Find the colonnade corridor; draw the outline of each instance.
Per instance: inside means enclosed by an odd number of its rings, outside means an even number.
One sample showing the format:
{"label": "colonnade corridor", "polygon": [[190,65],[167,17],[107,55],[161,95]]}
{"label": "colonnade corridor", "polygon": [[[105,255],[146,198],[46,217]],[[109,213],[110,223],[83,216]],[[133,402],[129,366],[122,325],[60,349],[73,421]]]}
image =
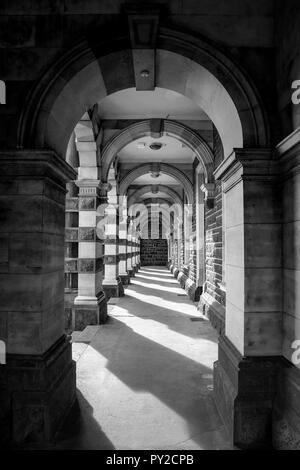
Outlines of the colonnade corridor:
{"label": "colonnade corridor", "polygon": [[165,267],[141,267],[125,291],[125,297],[112,299],[109,303],[109,320],[105,325],[89,327],[82,333],[73,332],[73,356],[77,364],[77,410],[73,410],[56,441],[57,448],[76,449],[113,449],[122,450],[145,449],[230,449],[229,440],[213,400],[213,363],[217,358],[217,334],[206,318],[202,317],[173,276]]}

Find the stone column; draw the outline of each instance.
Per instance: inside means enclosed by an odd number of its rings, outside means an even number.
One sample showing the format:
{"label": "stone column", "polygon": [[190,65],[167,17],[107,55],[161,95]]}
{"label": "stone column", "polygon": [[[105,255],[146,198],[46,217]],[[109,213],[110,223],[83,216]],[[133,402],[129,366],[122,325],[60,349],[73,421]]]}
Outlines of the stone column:
{"label": "stone column", "polygon": [[176,279],[178,275],[180,267],[180,257],[181,237],[181,223],[178,217],[175,216],[174,221],[174,235],[173,239],[174,243],[174,265],[173,274]]}
{"label": "stone column", "polygon": [[78,188],[75,182],[67,183],[66,208],[65,246],[65,323],[66,331],[71,332],[73,328],[75,311],[74,310],[74,300],[78,293],[78,221],[79,211]]}
{"label": "stone column", "polygon": [[132,245],[132,268],[135,274],[138,270],[137,261],[137,242],[135,225],[133,222],[132,237],[131,243]]}
{"label": "stone column", "polygon": [[140,233],[137,237],[137,264],[139,270],[141,266],[140,257]]}
{"label": "stone column", "polygon": [[134,277],[135,273],[133,267],[133,258],[132,233],[132,226],[133,222],[131,217],[128,217],[127,234],[127,270],[130,277]]}
{"label": "stone column", "polygon": [[236,149],[216,170],[215,177],[222,180],[225,206],[225,248],[226,306],[225,335],[220,338],[218,360],[215,364],[214,383],[214,391],[217,405],[231,433],[234,444],[243,447],[253,447],[269,445],[272,413],[278,357],[281,353],[282,341],[282,291],[281,254],[281,219],[279,193],[276,182],[274,164],[269,150],[261,149]]}
{"label": "stone column", "polygon": [[103,241],[98,238],[96,228],[99,216],[96,211],[102,201],[101,197],[99,180],[82,180],[75,182],[79,188],[79,221],[78,238],[79,242],[78,255],[78,296],[74,299],[75,313],[73,320],[73,326],[75,330],[82,330],[88,325],[102,324],[106,322],[107,316],[107,303],[102,286],[103,270]]}
{"label": "stone column", "polygon": [[105,227],[105,239],[104,274],[103,286],[105,294],[107,298],[124,296],[124,289],[119,274],[119,248],[118,244],[119,240],[119,229],[118,198],[115,177],[109,177],[109,183],[111,187],[108,193],[108,204],[105,211],[105,216],[106,220]]}
{"label": "stone column", "polygon": [[128,285],[130,282],[130,277],[127,268],[127,203],[126,198],[127,197],[123,196],[120,202],[119,227],[119,274],[123,285]]}
{"label": "stone column", "polygon": [[0,398],[1,402],[0,419],[0,443],[12,441],[17,443],[35,441],[47,441],[52,439],[75,400],[75,366],[72,360],[69,338],[65,336],[64,321],[64,247],[66,182],[74,179],[77,175],[68,164],[51,151],[1,151],[0,156],[0,212],[1,216],[0,233],[0,284],[0,338],[6,345],[6,364],[0,366]]}

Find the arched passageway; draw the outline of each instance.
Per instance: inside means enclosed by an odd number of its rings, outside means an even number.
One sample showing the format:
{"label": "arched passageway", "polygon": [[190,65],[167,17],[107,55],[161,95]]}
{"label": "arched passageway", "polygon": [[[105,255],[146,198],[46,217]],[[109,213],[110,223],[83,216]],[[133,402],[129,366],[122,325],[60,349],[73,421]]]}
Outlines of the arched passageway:
{"label": "arched passageway", "polygon": [[103,327],[91,326],[84,331],[73,333],[73,352],[76,363],[80,405],[83,413],[80,419],[73,413],[69,418],[56,441],[55,447],[61,449],[69,448],[88,449],[179,449],[183,450],[194,449],[232,449],[230,441],[213,399],[213,363],[217,357],[217,334],[206,317],[201,315],[166,267],[150,266],[141,268],[125,291],[125,297],[109,303],[109,320]]}
{"label": "arched passageway", "polygon": [[[23,377],[21,399],[11,380],[6,385],[5,432],[15,442],[52,439],[75,400],[75,371],[67,332],[81,331],[99,324],[100,350],[103,333],[109,331],[108,314],[114,319],[112,335],[130,326],[106,310],[114,298],[123,309],[144,278],[141,269],[142,235],[150,221],[154,251],[162,238],[167,248],[167,267],[200,311],[193,316],[199,319],[204,313],[220,334],[214,374],[214,397],[233,443],[246,447],[269,444],[268,426],[273,415],[276,361],[282,352],[282,294],[278,286],[282,281],[281,262],[281,214],[276,208],[278,168],[273,157],[269,128],[263,107],[253,84],[228,56],[204,40],[162,27],[158,30],[155,48],[149,48],[156,72],[155,85],[147,82],[140,89],[140,79],[152,78],[153,70],[137,70],[137,49],[128,36],[117,38],[108,45],[84,41],[58,59],[33,87],[22,112],[17,112],[19,125],[9,143],[19,148],[1,154],[5,184],[13,183],[10,211],[4,204],[6,235],[4,294],[5,334],[9,356],[9,373]],[[191,430],[202,436],[210,429],[201,428],[207,417],[205,399],[197,408],[197,424],[191,416]],[[138,389],[137,376],[131,384],[109,356],[108,364],[124,384]],[[190,412],[183,399],[174,396],[173,410],[185,419]],[[149,391],[168,406],[169,383],[164,383],[165,388]],[[129,331],[127,347],[131,341],[141,348],[141,332]],[[21,258],[7,262],[10,243],[14,244]],[[154,289],[162,300],[164,289],[144,285],[143,290]],[[23,426],[34,406],[40,420],[31,419]],[[24,357],[30,356],[33,366],[24,372]],[[175,351],[177,358],[189,374],[189,364]],[[197,382],[198,365],[191,364],[191,374]],[[11,287],[18,284],[17,300],[12,300]],[[277,232],[276,251],[269,245]],[[157,312],[156,318],[167,321],[164,312]],[[41,371],[41,379],[35,383],[36,368]],[[16,236],[14,220],[21,217]],[[188,346],[180,335],[179,347]],[[206,340],[201,337],[201,325],[199,351]],[[30,392],[37,390],[32,404]],[[64,221],[66,183],[66,225]],[[33,250],[32,239],[39,249]],[[141,324],[135,312],[136,325]]]}

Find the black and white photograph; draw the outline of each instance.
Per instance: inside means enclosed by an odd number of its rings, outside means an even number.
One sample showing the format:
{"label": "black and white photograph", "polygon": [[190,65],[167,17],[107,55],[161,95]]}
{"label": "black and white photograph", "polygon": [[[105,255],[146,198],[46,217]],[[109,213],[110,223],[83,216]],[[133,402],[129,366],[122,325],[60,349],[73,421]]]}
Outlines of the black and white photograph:
{"label": "black and white photograph", "polygon": [[40,451],[98,451],[102,469],[116,466],[131,468],[178,466],[204,467],[201,451],[262,451],[300,451],[300,0],[0,0],[0,451],[37,456]]}

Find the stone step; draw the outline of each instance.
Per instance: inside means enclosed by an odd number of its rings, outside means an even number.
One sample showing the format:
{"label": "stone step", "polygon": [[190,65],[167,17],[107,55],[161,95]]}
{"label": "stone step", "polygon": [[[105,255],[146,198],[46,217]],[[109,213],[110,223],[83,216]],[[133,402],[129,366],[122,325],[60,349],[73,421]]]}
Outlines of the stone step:
{"label": "stone step", "polygon": [[72,336],[71,334],[72,338],[71,342],[74,343],[82,343],[89,344],[94,336],[97,332],[100,327],[99,325],[89,325],[82,331],[73,331]]}

